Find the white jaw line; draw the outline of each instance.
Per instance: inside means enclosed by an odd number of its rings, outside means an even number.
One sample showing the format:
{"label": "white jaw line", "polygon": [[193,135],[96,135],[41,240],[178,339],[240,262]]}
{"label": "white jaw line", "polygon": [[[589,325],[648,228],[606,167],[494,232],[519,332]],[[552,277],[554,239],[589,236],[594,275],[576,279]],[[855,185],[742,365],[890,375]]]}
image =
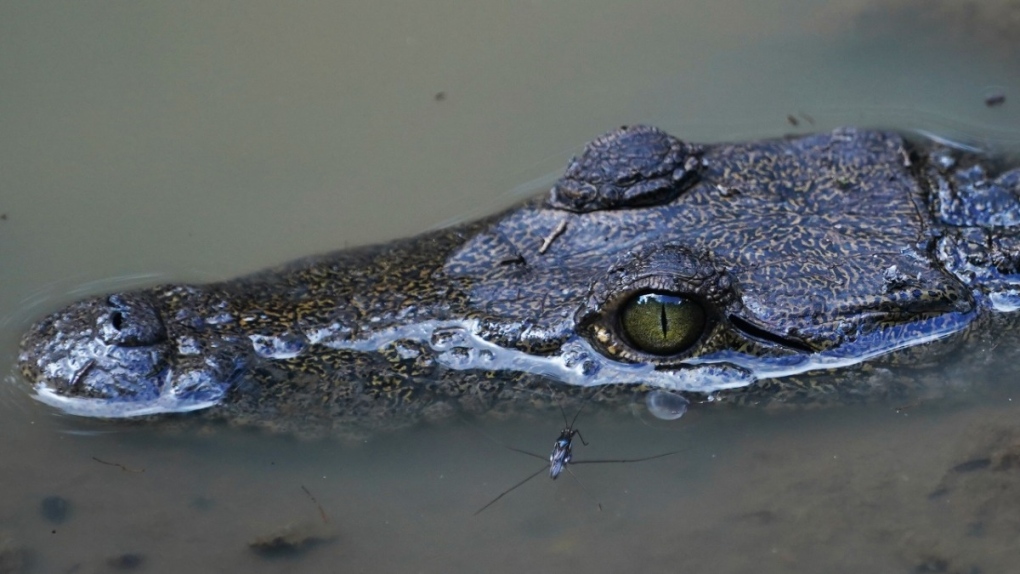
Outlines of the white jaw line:
{"label": "white jaw line", "polygon": [[[564,343],[557,355],[537,356],[491,343],[478,335],[479,321],[430,321],[385,329],[358,340],[336,339],[331,336],[340,328],[325,328],[300,334],[262,335],[252,336],[252,341],[266,359],[284,359],[298,356],[305,348],[296,351],[291,342],[300,340],[330,348],[372,352],[402,340],[426,344],[434,351],[436,362],[452,370],[479,370],[521,372],[547,377],[565,384],[585,387],[612,384],[644,384],[658,389],[709,394],[719,391],[749,386],[762,378],[782,378],[818,370],[827,370],[850,366],[901,349],[942,339],[962,329],[976,316],[976,312],[960,314],[957,321],[945,321],[943,326],[919,336],[876,340],[865,337],[831,350],[811,354],[769,358],[722,351],[686,360],[676,369],[656,369],[654,365],[624,363],[608,359],[592,348],[585,339],[575,336]],[[70,414],[94,417],[117,418],[195,411],[215,406],[219,400],[189,401],[176,397],[168,372],[160,395],[153,400],[127,401],[66,397],[41,384],[35,385],[36,399]],[[436,333],[442,333],[445,339],[437,342]]]}

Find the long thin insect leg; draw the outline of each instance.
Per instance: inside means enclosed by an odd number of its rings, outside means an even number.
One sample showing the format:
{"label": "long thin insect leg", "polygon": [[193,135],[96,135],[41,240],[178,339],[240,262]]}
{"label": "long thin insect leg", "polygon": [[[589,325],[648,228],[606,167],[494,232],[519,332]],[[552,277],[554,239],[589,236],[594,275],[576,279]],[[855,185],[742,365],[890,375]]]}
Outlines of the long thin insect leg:
{"label": "long thin insect leg", "polygon": [[493,437],[478,425],[466,418],[462,418],[464,422],[474,427],[478,433],[488,440],[495,444],[507,449],[534,457],[544,461],[549,457],[544,456],[528,451],[507,445]]}
{"label": "long thin insect leg", "polygon": [[477,515],[495,503],[510,492],[521,486],[548,468],[547,464],[543,466],[527,477],[504,491],[484,506],[473,514]]}
{"label": "long thin insect leg", "polygon": [[578,484],[581,488],[592,500],[596,502],[597,507],[599,511],[602,511],[602,507],[600,502],[598,500],[583,484],[574,473],[570,470],[569,466],[565,467],[565,468]]}
{"label": "long thin insect leg", "polygon": [[571,465],[582,464],[611,463],[626,463],[639,462],[657,459],[676,454],[684,451],[673,451],[671,452],[663,453],[651,456],[631,459],[599,459],[575,461],[571,461]]}
{"label": "long thin insect leg", "polygon": [[549,459],[545,456],[544,456],[528,451],[510,446],[506,445],[500,443],[500,445],[509,450],[528,455],[539,459],[544,461]]}

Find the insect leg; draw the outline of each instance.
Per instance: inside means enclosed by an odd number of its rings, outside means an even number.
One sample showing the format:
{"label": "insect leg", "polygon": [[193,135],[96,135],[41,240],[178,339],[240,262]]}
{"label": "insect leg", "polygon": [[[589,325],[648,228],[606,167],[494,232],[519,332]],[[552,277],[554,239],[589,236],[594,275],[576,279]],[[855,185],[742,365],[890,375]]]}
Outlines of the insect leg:
{"label": "insect leg", "polygon": [[597,459],[574,461],[570,464],[585,464],[608,463],[624,463],[641,462],[665,457],[677,454],[684,451],[672,451],[651,456],[639,458],[627,459]]}
{"label": "insect leg", "polygon": [[547,466],[543,465],[542,467],[524,479],[504,491],[484,506],[475,512],[474,515],[477,515],[495,503],[510,492],[521,486],[542,472],[546,470]]}
{"label": "insect leg", "polygon": [[598,500],[583,484],[578,478],[570,469],[569,467],[565,467],[565,468],[578,484],[581,487],[582,491],[595,501],[599,511],[602,511],[602,507],[600,502]]}

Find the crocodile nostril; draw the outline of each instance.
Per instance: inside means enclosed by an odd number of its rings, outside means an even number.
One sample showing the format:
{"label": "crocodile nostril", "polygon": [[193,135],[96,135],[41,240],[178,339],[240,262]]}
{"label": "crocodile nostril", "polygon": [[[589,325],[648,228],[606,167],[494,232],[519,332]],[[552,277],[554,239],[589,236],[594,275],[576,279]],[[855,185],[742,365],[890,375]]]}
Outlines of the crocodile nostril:
{"label": "crocodile nostril", "polygon": [[107,300],[107,311],[99,318],[100,337],[108,344],[127,347],[149,346],[166,340],[166,330],[159,312],[151,298],[142,292],[111,295]]}

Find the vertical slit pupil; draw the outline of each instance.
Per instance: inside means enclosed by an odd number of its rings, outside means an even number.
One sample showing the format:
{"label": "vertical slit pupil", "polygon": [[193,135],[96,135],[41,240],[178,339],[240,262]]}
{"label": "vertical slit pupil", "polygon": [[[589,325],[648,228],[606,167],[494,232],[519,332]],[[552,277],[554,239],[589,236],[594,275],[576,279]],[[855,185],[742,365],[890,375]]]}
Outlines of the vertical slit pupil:
{"label": "vertical slit pupil", "polygon": [[706,329],[706,311],[695,299],[682,295],[676,295],[666,292],[652,291],[635,295],[623,305],[619,312],[621,334],[627,343],[639,351],[662,356],[672,355],[685,350],[698,341]]}

